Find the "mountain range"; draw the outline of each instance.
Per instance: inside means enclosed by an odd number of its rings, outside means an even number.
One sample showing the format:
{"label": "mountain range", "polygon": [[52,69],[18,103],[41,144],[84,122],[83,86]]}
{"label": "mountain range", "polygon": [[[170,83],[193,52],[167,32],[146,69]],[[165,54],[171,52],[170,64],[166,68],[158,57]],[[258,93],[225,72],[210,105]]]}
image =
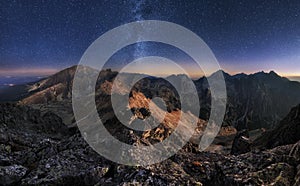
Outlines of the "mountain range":
{"label": "mountain range", "polygon": [[[118,73],[110,70],[104,70],[99,73],[95,69],[79,66],[75,66],[33,83],[12,87],[1,93],[1,100],[9,100],[15,103],[0,103],[0,185],[131,185],[135,184],[156,185],[290,185],[296,186],[300,184],[300,137],[299,133],[300,119],[300,83],[291,81],[272,72],[267,73],[261,72],[249,75],[244,74],[230,75],[222,71],[210,75],[214,76],[222,73],[225,79],[227,91],[227,108],[223,125],[213,144],[204,152],[198,151],[198,141],[207,125],[207,120],[209,116],[211,95],[207,78],[203,77],[193,81],[197,91],[201,108],[201,113],[194,113],[183,109],[177,92],[168,80],[178,78],[179,89],[184,89],[187,76],[183,75],[175,75],[164,78],[147,77],[135,82],[130,74],[122,74],[120,81],[114,85],[114,81]],[[192,137],[188,143],[172,157],[160,163],[145,167],[120,165],[112,162],[100,156],[89,146],[78,131],[72,108],[72,91],[73,79],[77,67],[94,75],[98,75],[95,100],[100,118],[109,132],[116,138],[125,143],[138,146],[149,145],[161,142],[170,136],[176,127],[181,114],[185,116],[182,121],[188,132],[194,132]],[[130,118],[129,123],[134,125],[136,121],[144,120],[146,125],[152,125],[157,119],[161,123],[154,128],[143,131],[135,131],[122,125],[112,107],[111,97],[114,93],[122,101],[126,96],[125,92],[130,92],[128,102],[120,102],[117,106],[121,108],[126,105],[126,109],[121,113],[132,112],[134,117]],[[197,119],[197,126],[195,131],[188,131],[190,118]],[[158,97],[162,98],[163,105],[159,101],[151,101]],[[164,117],[160,115],[161,111],[166,112]],[[192,92],[187,92],[185,96],[191,96]],[[105,140],[101,142],[104,146],[108,144]],[[136,77],[144,76],[137,73]]]}
{"label": "mountain range", "polygon": [[[230,75],[222,71],[225,80],[227,92],[227,107],[225,116],[223,126],[233,126],[239,130],[247,128],[251,130],[261,128],[272,128],[288,113],[290,109],[300,103],[300,83],[281,77],[273,71],[268,73],[260,72],[248,75],[242,73],[234,75]],[[72,95],[72,86],[74,76],[77,66],[73,66],[37,82],[15,87],[11,87],[5,92],[0,93],[1,100],[4,100],[6,95],[11,98],[6,100],[17,101],[21,104],[27,105],[42,104],[50,102],[56,102],[70,100]],[[169,112],[173,110],[180,109],[180,98],[168,81],[175,76],[170,76],[165,79],[161,78],[144,78],[138,82],[132,87],[124,85],[131,85],[132,81],[131,76],[124,74],[120,84],[117,88],[120,94],[125,91],[131,91],[142,92],[146,97],[150,98],[159,96],[163,98],[167,106]],[[196,87],[199,99],[201,109],[199,115],[200,119],[207,120],[210,114],[211,94],[206,76],[201,78],[193,81]],[[109,90],[112,86],[114,79],[118,73],[110,70],[104,70],[100,72],[96,88],[96,93],[101,94],[105,93],[110,94]],[[187,77],[186,75],[176,75],[176,78],[184,82]],[[96,70],[81,66],[91,73],[98,73]],[[217,72],[211,75],[214,76]],[[11,92],[14,92],[14,97]]]}

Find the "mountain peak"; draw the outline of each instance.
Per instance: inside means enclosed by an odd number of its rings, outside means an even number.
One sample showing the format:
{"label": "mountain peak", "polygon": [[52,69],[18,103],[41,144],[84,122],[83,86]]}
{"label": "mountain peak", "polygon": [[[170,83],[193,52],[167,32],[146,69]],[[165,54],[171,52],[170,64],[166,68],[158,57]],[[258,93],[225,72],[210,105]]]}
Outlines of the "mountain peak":
{"label": "mountain peak", "polygon": [[218,76],[218,75],[222,74],[224,78],[232,76],[230,75],[224,71],[223,70],[219,70],[210,75],[210,77]]}
{"label": "mountain peak", "polygon": [[283,78],[274,71],[272,70],[270,71],[269,72],[269,73],[263,71],[252,74],[250,75],[260,78],[265,78],[269,79],[270,78],[275,79],[273,78],[278,79],[279,79]]}
{"label": "mountain peak", "polygon": [[240,78],[247,77],[247,74],[243,73],[239,73],[232,76],[235,78]]}
{"label": "mountain peak", "polygon": [[278,76],[279,76],[275,71],[271,70],[269,73],[269,75]]}

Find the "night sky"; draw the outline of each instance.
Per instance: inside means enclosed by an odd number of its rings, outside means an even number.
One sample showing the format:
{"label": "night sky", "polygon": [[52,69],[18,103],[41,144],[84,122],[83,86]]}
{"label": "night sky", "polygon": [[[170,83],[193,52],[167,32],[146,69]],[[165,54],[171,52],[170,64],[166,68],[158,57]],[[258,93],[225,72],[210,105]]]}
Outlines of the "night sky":
{"label": "night sky", "polygon": [[[104,1],[46,0],[1,0],[0,5],[0,74],[37,73],[45,74],[77,64],[84,52],[92,42],[108,30],[126,23],[139,20],[162,20],[177,23],[191,30],[201,37],[213,51],[222,68],[229,73],[265,71],[274,70],[282,75],[300,75],[300,0],[249,0],[241,1],[237,0],[227,1],[195,1],[171,0],[165,1],[151,0],[116,1],[108,0]],[[159,45],[152,43],[143,44],[130,46],[119,52],[108,62],[113,67],[123,65],[136,57],[148,55],[161,55],[165,57],[175,58],[182,63],[188,63],[189,58],[179,51],[177,55],[170,55],[170,51],[177,50],[167,46]],[[141,52],[136,55],[136,51]]]}

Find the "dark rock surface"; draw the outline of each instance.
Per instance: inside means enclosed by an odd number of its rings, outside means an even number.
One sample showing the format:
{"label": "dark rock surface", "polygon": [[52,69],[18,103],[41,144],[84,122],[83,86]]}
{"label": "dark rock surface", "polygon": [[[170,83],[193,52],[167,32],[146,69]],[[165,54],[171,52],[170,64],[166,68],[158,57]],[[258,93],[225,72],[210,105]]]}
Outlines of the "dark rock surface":
{"label": "dark rock surface", "polygon": [[[199,152],[192,148],[185,147],[175,155],[168,159],[160,163],[144,167],[135,166],[133,167],[115,164],[105,159],[92,150],[79,133],[70,133],[68,130],[55,115],[47,116],[42,115],[38,110],[9,104],[1,105],[0,135],[0,179],[1,185],[292,185],[296,186],[299,185],[299,166],[300,142],[294,144],[281,146],[267,150],[254,150],[250,152],[239,155],[225,155],[206,152]],[[134,134],[130,134],[127,138],[134,138]],[[121,135],[126,137],[126,133]]]}
{"label": "dark rock surface", "polygon": [[27,170],[28,169],[20,165],[11,165],[9,166],[0,166],[0,183],[7,185],[11,184],[15,184],[19,182],[26,174]]}
{"label": "dark rock surface", "polygon": [[297,106],[291,109],[290,113],[281,121],[279,123],[275,129],[266,132],[260,137],[254,141],[254,145],[261,148],[273,148],[277,146],[282,145],[293,144],[300,140],[300,105]]}
{"label": "dark rock surface", "polygon": [[[227,92],[227,107],[224,121],[224,125],[233,126],[239,130],[247,129],[251,130],[261,128],[272,128],[289,113],[290,109],[300,102],[300,83],[291,81],[286,78],[280,76],[272,71],[268,73],[264,72],[260,72],[248,75],[244,74],[230,75],[224,72],[223,75],[225,79]],[[202,114],[202,119],[208,119],[210,108],[210,95],[209,86],[206,78],[204,77],[196,81],[195,82],[198,92],[201,104]]]}
{"label": "dark rock surface", "polygon": [[249,132],[246,130],[242,130],[237,133],[234,139],[231,151],[231,154],[235,155],[240,154],[246,153],[250,151],[251,151],[251,142],[249,138]]}
{"label": "dark rock surface", "polygon": [[13,104],[2,104],[0,108],[1,112],[0,123],[0,129],[1,133],[0,140],[0,181],[1,185],[82,185],[92,185],[98,182],[110,166],[108,162],[104,160],[90,148],[79,134],[72,134],[66,126],[62,122],[60,118],[54,114],[50,113],[42,114],[37,110],[27,107],[17,106]]}

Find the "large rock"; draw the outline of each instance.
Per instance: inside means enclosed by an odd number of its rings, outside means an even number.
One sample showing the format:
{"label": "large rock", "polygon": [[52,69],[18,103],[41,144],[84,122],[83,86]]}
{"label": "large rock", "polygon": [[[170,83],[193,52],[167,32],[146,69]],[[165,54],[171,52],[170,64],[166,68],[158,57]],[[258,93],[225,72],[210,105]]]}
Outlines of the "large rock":
{"label": "large rock", "polygon": [[297,173],[296,173],[294,186],[299,186],[300,184],[300,165],[298,165],[296,171],[297,169]]}
{"label": "large rock", "polygon": [[289,154],[289,156],[293,157],[298,162],[298,166],[295,168],[296,174],[294,179],[295,181],[294,186],[296,186],[300,185],[300,141],[299,141],[295,144],[294,144]]}
{"label": "large rock", "polygon": [[294,144],[289,154],[289,156],[291,156],[295,158],[299,163],[300,161],[300,141],[299,141],[295,144]]}
{"label": "large rock", "polygon": [[249,138],[249,134],[247,130],[242,130],[237,133],[235,137],[232,145],[231,154],[235,155],[240,154],[246,153],[250,151],[251,149],[251,140]]}
{"label": "large rock", "polygon": [[20,165],[13,165],[9,166],[0,166],[0,184],[3,185],[10,185],[19,183],[21,179],[25,176],[28,169]]}

